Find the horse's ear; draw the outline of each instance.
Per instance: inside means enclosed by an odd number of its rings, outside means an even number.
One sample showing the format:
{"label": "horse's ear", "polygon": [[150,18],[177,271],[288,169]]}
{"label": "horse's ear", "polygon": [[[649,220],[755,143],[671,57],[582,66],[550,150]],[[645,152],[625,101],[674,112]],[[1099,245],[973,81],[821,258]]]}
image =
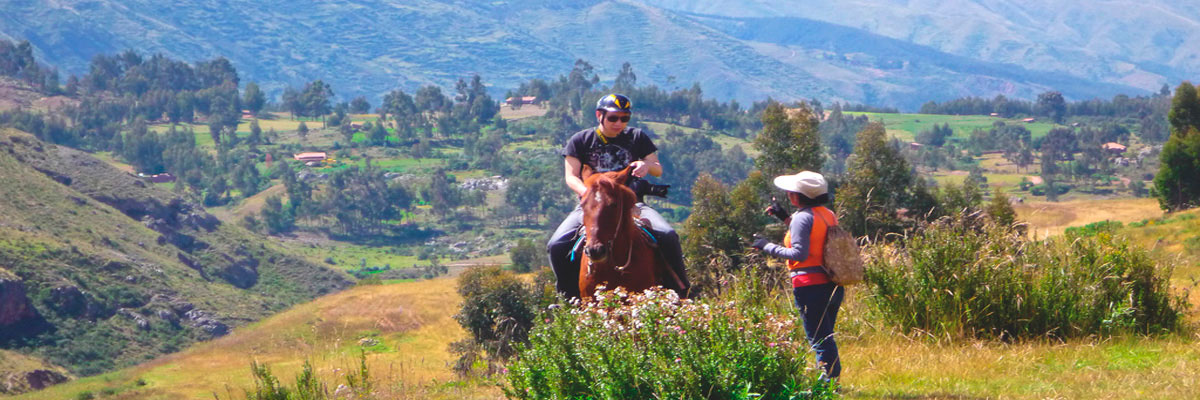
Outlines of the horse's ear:
{"label": "horse's ear", "polygon": [[620,171],[615,178],[615,180],[618,184],[625,185],[629,177],[631,177],[634,169],[635,168],[631,165]]}

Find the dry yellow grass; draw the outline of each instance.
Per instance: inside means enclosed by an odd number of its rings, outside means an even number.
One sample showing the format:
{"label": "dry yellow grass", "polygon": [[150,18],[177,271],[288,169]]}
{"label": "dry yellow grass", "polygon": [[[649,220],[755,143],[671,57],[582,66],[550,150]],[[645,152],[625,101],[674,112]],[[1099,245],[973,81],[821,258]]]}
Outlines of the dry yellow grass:
{"label": "dry yellow grass", "polygon": [[845,367],[844,392],[849,399],[892,398],[936,399],[943,398],[1075,399],[1169,399],[1200,392],[1200,351],[1193,340],[1125,338],[1102,341],[1053,342],[1008,344],[997,342],[939,344],[923,340],[910,340],[903,337],[874,334],[867,339],[840,342]]}
{"label": "dry yellow grass", "polygon": [[1082,339],[1065,342],[1036,340],[1018,343],[960,340],[950,341],[898,334],[891,327],[876,325],[868,315],[860,288],[850,288],[838,322],[838,343],[843,362],[843,396],[848,399],[979,399],[992,398],[1015,399],[1179,399],[1181,394],[1200,393],[1200,336],[1193,332],[1177,336],[1157,337],[1125,337],[1106,339]]}
{"label": "dry yellow grass", "polygon": [[1028,202],[1014,205],[1018,220],[1028,223],[1030,234],[1042,238],[1063,233],[1066,228],[1107,220],[1118,221],[1125,223],[1139,221],[1149,218],[1161,217],[1163,214],[1156,199],[1149,198],[1133,199],[1084,200],[1057,202]]}
{"label": "dry yellow grass", "polygon": [[[259,119],[258,122],[261,129],[265,132],[274,128],[277,132],[296,131],[302,121],[296,120],[288,119],[286,114],[280,114],[277,119]],[[250,120],[242,120],[238,127],[238,131],[246,132],[250,131]],[[320,128],[322,125],[320,121],[303,121],[309,129],[313,129]]]}
{"label": "dry yellow grass", "polygon": [[[446,346],[467,335],[451,317],[458,311],[461,299],[456,292],[454,279],[444,278],[427,281],[357,287],[304,304],[257,323],[237,329],[228,336],[125,370],[54,387],[21,398],[72,398],[79,392],[117,388],[119,393],[110,399],[182,399],[211,398],[215,393],[226,399],[230,393],[241,399],[243,390],[254,387],[249,368],[252,360],[269,365],[275,376],[290,385],[306,359],[311,361],[319,377],[334,386],[343,381],[345,374],[358,366],[359,339],[368,337],[379,341],[383,346],[372,347],[366,358],[381,398],[497,398],[502,396],[494,386],[472,381],[446,385],[456,379],[450,368],[454,359]],[[143,388],[132,384],[139,378],[147,383]]]}

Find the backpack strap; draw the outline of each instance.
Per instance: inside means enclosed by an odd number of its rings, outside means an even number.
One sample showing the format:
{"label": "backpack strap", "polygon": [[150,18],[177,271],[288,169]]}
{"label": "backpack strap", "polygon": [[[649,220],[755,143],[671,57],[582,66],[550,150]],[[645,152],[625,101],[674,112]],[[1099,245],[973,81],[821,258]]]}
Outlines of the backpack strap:
{"label": "backpack strap", "polygon": [[[838,226],[839,225],[829,223],[822,213],[815,211],[815,207],[811,207],[813,208],[810,208],[811,213],[815,215],[818,215],[825,224],[827,229],[834,226]],[[826,236],[826,240],[828,240],[828,233]]]}

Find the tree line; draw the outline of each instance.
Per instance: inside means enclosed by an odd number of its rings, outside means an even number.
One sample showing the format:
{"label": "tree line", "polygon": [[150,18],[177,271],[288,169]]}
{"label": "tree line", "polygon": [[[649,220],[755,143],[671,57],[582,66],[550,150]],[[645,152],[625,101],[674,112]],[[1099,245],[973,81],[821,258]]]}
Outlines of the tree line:
{"label": "tree line", "polygon": [[1163,143],[1167,138],[1168,131],[1164,123],[1172,98],[1170,88],[1164,84],[1163,88],[1155,95],[1131,97],[1123,94],[1114,96],[1111,100],[1093,99],[1068,102],[1059,91],[1049,91],[1041,93],[1035,101],[1010,99],[1002,95],[998,95],[990,99],[978,97],[967,97],[939,103],[934,101],[927,102],[920,109],[920,113],[927,114],[960,115],[987,115],[996,114],[1008,118],[1020,116],[1043,117],[1057,123],[1062,123],[1069,119],[1091,120],[1099,119],[1129,124],[1138,124],[1143,140],[1150,143]]}

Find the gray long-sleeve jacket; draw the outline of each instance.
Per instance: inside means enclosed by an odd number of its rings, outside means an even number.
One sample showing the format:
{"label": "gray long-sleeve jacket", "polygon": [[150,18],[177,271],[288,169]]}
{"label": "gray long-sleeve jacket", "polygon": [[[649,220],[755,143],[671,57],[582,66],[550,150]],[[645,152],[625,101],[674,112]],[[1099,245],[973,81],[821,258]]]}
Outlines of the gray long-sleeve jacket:
{"label": "gray long-sleeve jacket", "polygon": [[790,248],[773,243],[769,243],[764,247],[764,251],[768,254],[777,257],[795,261],[803,261],[808,258],[809,254],[810,239],[814,217],[811,208],[805,207],[793,213],[791,217],[789,228],[791,244]]}

